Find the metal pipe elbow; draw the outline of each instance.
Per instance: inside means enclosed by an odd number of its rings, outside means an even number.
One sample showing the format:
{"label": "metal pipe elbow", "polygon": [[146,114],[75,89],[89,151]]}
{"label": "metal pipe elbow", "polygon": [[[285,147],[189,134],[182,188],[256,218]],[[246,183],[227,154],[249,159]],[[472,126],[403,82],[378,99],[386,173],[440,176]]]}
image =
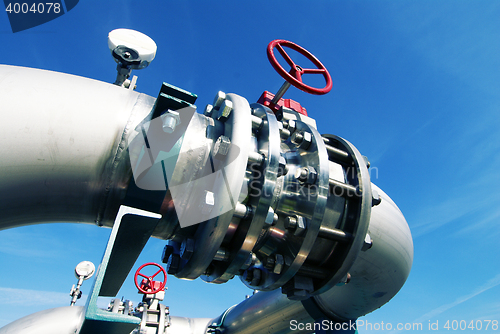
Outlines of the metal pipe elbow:
{"label": "metal pipe elbow", "polygon": [[155,101],[152,97],[110,84],[82,77],[49,71],[12,66],[0,65],[0,99],[2,106],[0,113],[0,139],[2,143],[0,147],[0,210],[2,214],[0,221],[0,230],[17,226],[46,222],[80,222],[111,226],[132,176],[126,142],[137,133],[136,126],[148,116]]}
{"label": "metal pipe elbow", "polygon": [[319,308],[329,317],[342,320],[356,319],[369,313],[381,307],[396,295],[405,283],[410,273],[413,260],[413,243],[409,227],[403,215],[397,206],[388,195],[372,183],[372,189],[376,190],[380,196],[381,201],[379,205],[372,207],[371,216],[368,229],[368,237],[363,248],[349,271],[351,277],[348,284],[333,287],[324,293],[312,298]]}

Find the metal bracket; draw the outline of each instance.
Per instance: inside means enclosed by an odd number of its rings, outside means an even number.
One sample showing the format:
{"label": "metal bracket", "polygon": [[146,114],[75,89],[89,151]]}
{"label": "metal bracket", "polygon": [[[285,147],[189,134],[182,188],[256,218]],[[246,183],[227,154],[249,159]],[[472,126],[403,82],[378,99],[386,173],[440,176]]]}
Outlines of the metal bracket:
{"label": "metal bracket", "polygon": [[162,215],[122,205],[119,210],[100,265],[90,294],[85,307],[85,317],[79,334],[114,334],[129,333],[140,324],[141,319],[133,316],[105,311],[97,307],[97,300],[99,296],[115,296],[121,286],[160,219]]}

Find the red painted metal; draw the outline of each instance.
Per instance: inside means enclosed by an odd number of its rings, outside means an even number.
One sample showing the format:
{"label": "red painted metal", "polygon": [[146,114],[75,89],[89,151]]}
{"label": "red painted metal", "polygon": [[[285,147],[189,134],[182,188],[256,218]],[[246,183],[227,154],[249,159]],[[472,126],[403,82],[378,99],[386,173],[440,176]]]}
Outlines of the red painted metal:
{"label": "red painted metal", "polygon": [[275,95],[267,91],[264,91],[257,102],[268,107],[275,112],[282,106],[289,108],[303,115],[307,116],[306,108],[302,107],[299,102],[295,101],[291,99],[280,99],[276,105],[272,105],[272,101]]}
{"label": "red painted metal", "polygon": [[[310,94],[321,95],[328,93],[332,89],[333,85],[331,77],[325,66],[310,52],[298,45],[292,42],[278,39],[273,41],[268,45],[267,52],[268,58],[271,64],[278,73],[288,82],[298,88]],[[283,47],[287,47],[300,53],[313,63],[318,68],[304,68],[295,64],[295,63],[288,54]],[[324,76],[327,85],[323,88],[315,88],[304,84],[302,77],[303,74],[320,74]],[[291,68],[291,70],[287,72],[277,60],[274,54],[275,47]]]}
{"label": "red painted metal", "polygon": [[[154,294],[162,291],[165,287],[167,279],[167,274],[164,268],[160,265],[156,263],[150,262],[144,264],[138,268],[135,274],[134,278],[134,282],[139,291],[144,294]],[[155,266],[159,268],[159,269],[154,275],[150,276],[145,275],[139,272],[147,266]],[[152,280],[160,273],[163,273],[164,277],[163,281],[156,281]],[[138,280],[138,276],[144,277],[139,286]]]}

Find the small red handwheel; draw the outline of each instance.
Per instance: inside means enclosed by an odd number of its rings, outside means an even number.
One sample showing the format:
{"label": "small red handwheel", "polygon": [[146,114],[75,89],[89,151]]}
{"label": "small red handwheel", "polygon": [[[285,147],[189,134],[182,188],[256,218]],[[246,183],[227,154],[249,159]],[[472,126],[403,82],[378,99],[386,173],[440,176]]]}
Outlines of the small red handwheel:
{"label": "small red handwheel", "polygon": [[[292,42],[284,40],[274,40],[268,45],[267,52],[268,58],[271,64],[278,73],[288,82],[298,88],[308,93],[318,95],[322,95],[327,93],[331,90],[333,85],[331,77],[325,66],[312,54],[308,51],[300,46]],[[318,68],[304,68],[295,64],[295,63],[284,49],[285,46],[300,53],[313,63]],[[323,88],[315,88],[304,84],[302,77],[303,74],[320,74],[324,76],[327,85]],[[291,67],[291,69],[288,73],[278,62],[274,54],[274,49],[275,47],[285,60]]]}
{"label": "small red handwheel", "polygon": [[[145,294],[154,294],[162,291],[165,287],[167,279],[167,275],[165,269],[160,265],[156,263],[151,262],[144,264],[138,268],[135,274],[134,280],[135,284],[139,291]],[[150,276],[144,275],[140,271],[147,266],[155,266],[159,268],[159,269],[154,275]],[[159,287],[155,289],[153,283],[155,278],[159,273],[163,273],[164,278]],[[138,281],[138,276],[140,276],[147,280],[147,289],[142,288]]]}

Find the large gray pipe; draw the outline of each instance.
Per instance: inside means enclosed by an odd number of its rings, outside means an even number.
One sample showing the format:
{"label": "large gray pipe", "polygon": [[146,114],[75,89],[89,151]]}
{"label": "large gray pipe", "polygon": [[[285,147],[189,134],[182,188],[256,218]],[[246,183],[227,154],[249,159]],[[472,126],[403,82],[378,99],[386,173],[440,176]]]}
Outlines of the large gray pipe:
{"label": "large gray pipe", "polygon": [[0,149],[0,229],[43,222],[80,222],[111,226],[131,177],[130,165],[126,145],[129,136],[134,135],[136,125],[148,116],[155,101],[152,97],[106,83],[81,77],[48,71],[20,67],[0,65],[0,98],[1,104]]}
{"label": "large gray pipe", "polygon": [[[80,330],[85,313],[85,308],[81,306],[66,306],[42,311],[29,315],[0,328],[0,334],[72,334],[76,333]],[[170,325],[168,328],[168,333],[187,334],[205,334],[210,318],[190,318],[169,316]]]}

